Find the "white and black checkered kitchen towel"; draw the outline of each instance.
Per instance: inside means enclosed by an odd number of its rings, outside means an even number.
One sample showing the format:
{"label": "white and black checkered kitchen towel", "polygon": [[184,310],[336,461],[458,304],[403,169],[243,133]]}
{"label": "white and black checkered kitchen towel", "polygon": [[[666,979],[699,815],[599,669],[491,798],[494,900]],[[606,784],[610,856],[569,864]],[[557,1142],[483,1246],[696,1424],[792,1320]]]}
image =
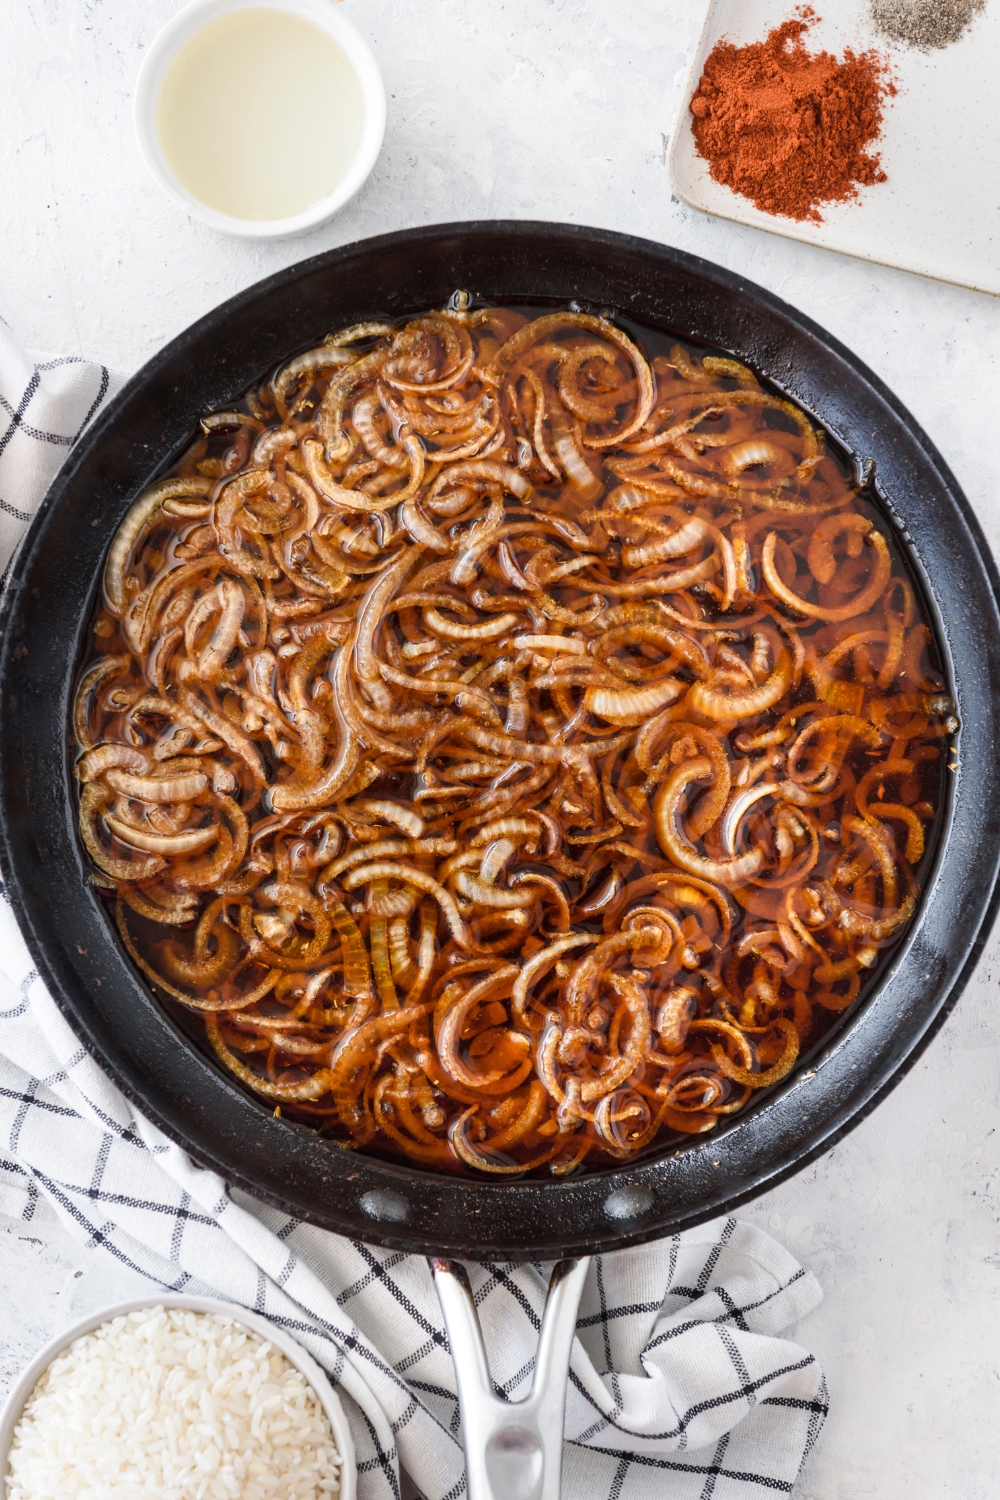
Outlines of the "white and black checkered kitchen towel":
{"label": "white and black checkered kitchen towel", "polygon": [[64,461],[68,451],[104,401],[119,388],[123,381],[103,366],[75,357],[33,358],[18,344],[4,320],[0,317],[0,578],[5,578],[13,552],[52,478]]}
{"label": "white and black checkered kitchen towel", "polygon": [[[80,1045],[35,972],[7,902],[0,899],[0,1211],[27,1221],[54,1212],[83,1239],[171,1290],[213,1291],[263,1313],[299,1339],[329,1372],[345,1401],[359,1455],[359,1500],[394,1500],[417,1492],[428,1500],[458,1500],[465,1487],[453,1369],[429,1269],[422,1259],[350,1242],[247,1199],[193,1162],[134,1109]],[[583,1298],[571,1367],[564,1480],[566,1500],[757,1500],[768,1491],[788,1495],[826,1416],[823,1374],[811,1355],[779,1335],[821,1298],[819,1286],[776,1242],[747,1224],[728,1218],[642,1248],[595,1258]],[[0,571],[69,445],[108,394],[112,379],[99,365],[26,357],[0,325]],[[536,1267],[489,1263],[470,1269],[495,1381],[514,1400],[527,1394],[545,1285]]]}

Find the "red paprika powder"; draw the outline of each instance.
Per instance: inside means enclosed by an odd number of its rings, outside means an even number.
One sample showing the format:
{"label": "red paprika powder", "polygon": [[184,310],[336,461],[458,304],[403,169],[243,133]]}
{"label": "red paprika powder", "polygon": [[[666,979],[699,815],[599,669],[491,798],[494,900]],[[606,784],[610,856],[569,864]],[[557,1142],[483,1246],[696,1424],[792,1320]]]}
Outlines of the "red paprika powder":
{"label": "red paprika powder", "polygon": [[874,51],[857,54],[846,48],[842,60],[829,51],[808,52],[802,37],[817,18],[811,7],[801,7],[795,17],[771,31],[764,41],[742,46],[721,39],[710,54],[690,105],[696,149],[708,161],[712,177],[752,201],[758,210],[799,220],[823,221],[817,206],[856,198],[859,187],[886,181],[878,154],[867,149],[880,135],[885,96],[896,94],[884,60]]}

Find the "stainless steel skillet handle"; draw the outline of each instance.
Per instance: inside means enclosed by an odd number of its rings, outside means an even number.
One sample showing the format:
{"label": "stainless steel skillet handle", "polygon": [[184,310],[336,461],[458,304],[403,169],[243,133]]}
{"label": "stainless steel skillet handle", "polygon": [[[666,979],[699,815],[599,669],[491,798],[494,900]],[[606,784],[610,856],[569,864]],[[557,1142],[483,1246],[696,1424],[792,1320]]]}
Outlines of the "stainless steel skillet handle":
{"label": "stainless steel skillet handle", "polygon": [[448,1335],[455,1369],[467,1467],[467,1500],[559,1500],[568,1369],[578,1309],[589,1258],[560,1260],[553,1270],[539,1335],[532,1386],[529,1395],[521,1402],[508,1402],[494,1393],[482,1333],[465,1267],[453,1260],[429,1257]]}

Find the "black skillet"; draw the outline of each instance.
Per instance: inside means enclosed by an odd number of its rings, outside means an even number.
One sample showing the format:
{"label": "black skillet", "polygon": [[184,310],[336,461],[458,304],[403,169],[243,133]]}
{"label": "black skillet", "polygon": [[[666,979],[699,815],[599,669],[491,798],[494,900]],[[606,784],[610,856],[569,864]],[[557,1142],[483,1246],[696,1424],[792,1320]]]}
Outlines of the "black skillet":
{"label": "black skillet", "polygon": [[[263,281],[204,317],[145,366],[69,457],[30,529],[13,570],[0,621],[0,858],[11,899],[39,969],[72,1026],[130,1097],[192,1156],[259,1197],[335,1231],[406,1250],[488,1259],[543,1259],[626,1246],[702,1222],[773,1186],[832,1145],[898,1083],[956,1001],[979,955],[995,909],[1000,816],[1000,628],[997,572],[969,505],[928,437],[876,377],[834,338],[760,288],[710,264],[656,244],[598,230],[538,223],[485,222],[410,230],[328,252]],[[879,493],[936,616],[940,650],[962,726],[939,854],[910,934],[871,997],[786,1084],[716,1133],[633,1165],[564,1181],[501,1182],[452,1179],[351,1153],[269,1113],[194,1047],[153,999],[125,955],[88,880],[74,825],[68,709],[71,683],[105,551],[132,500],[190,439],[198,414],[223,406],[289,353],[362,316],[403,314],[443,303],[456,287],[495,301],[579,301],[727,348],[802,405],[864,466],[873,460]]]}

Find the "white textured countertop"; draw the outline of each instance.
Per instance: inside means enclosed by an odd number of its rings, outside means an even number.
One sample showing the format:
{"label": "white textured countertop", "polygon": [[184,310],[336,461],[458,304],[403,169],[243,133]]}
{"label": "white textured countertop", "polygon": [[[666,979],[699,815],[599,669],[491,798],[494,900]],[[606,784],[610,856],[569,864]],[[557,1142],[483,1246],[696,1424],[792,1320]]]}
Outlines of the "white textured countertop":
{"label": "white textured countertop", "polygon": [[[226,239],[186,219],[147,178],[132,140],[129,96],[142,48],[176,8],[172,0],[5,0],[0,10],[0,313],[31,348],[96,357],[128,372],[212,305],[275,269],[329,246],[413,224],[467,218],[530,217],[587,223],[663,240],[744,273],[816,319],[860,354],[915,413],[954,469],[994,546],[1000,545],[1000,452],[996,446],[1000,301],[859,262],[701,216],[672,201],[664,158],[684,72],[700,26],[702,5],[681,0],[346,0],[345,10],[370,40],[385,74],[389,114],[384,152],[363,194],[333,223],[301,240],[268,246]],[[1000,941],[995,940],[942,1034],[889,1100],[829,1156],[743,1211],[782,1240],[819,1275],[827,1297],[796,1334],[825,1365],[833,1399],[829,1422],[796,1492],[799,1500],[994,1500],[1000,1446],[1000,1182],[1000,1107],[996,972]],[[0,1219],[0,1392],[39,1345],[73,1316],[146,1284],[53,1224],[25,1226]]]}

